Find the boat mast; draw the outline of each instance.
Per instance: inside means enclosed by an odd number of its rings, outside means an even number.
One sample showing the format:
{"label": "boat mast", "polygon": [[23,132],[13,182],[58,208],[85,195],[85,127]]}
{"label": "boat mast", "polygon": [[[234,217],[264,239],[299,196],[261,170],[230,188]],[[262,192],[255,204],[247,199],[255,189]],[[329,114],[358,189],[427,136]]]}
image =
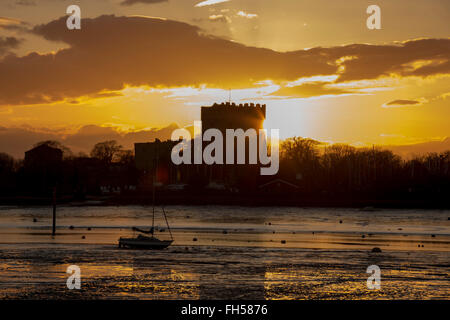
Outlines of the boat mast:
{"label": "boat mast", "polygon": [[164,206],[162,206],[162,209],[163,213],[166,223],[171,239],[173,240],[172,232],[171,231],[166,215],[164,208]]}
{"label": "boat mast", "polygon": [[159,140],[157,139],[155,139],[155,152],[154,171],[153,175],[152,192],[152,225],[151,232],[153,237],[154,233],[154,229],[155,213],[155,185],[157,180],[156,178],[158,162],[158,146]]}

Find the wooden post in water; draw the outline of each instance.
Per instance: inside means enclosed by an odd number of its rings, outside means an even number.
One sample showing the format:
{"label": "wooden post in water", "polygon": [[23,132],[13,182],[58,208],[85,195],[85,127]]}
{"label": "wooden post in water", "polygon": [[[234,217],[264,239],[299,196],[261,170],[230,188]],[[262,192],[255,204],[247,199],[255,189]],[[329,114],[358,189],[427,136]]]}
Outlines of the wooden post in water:
{"label": "wooden post in water", "polygon": [[55,236],[56,232],[56,187],[54,187],[53,190],[53,209],[52,226],[52,236]]}

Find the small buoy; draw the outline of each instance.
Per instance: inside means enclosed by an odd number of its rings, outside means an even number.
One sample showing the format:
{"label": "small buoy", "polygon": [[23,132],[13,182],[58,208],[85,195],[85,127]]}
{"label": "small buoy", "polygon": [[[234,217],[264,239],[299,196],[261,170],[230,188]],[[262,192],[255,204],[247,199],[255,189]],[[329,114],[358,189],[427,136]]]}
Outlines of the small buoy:
{"label": "small buoy", "polygon": [[188,216],[187,214],[186,218],[190,218],[189,214]]}
{"label": "small buoy", "polygon": [[436,236],[433,234],[430,236],[434,238]]}
{"label": "small buoy", "polygon": [[421,245],[421,247],[424,247],[424,245]]}
{"label": "small buoy", "polygon": [[75,227],[71,225],[69,228],[71,230],[75,229],[73,228]]}
{"label": "small buoy", "polygon": [[88,227],[87,230],[90,231],[91,231],[91,227]]}
{"label": "small buoy", "polygon": [[380,253],[383,251],[378,247],[374,247],[371,251],[371,252],[376,253]]}
{"label": "small buoy", "polygon": [[86,237],[84,235],[80,238],[85,239]]}
{"label": "small buoy", "polygon": [[363,238],[365,238],[365,235],[360,236]]}
{"label": "small buoy", "polygon": [[33,218],[33,222],[37,222],[37,219],[35,218]]}
{"label": "small buoy", "polygon": [[281,244],[286,244],[286,240],[281,240]]}
{"label": "small buoy", "polygon": [[316,232],[312,232],[313,236],[315,233]]}
{"label": "small buoy", "polygon": [[275,231],[273,231],[273,234],[275,234]]}
{"label": "small buoy", "polygon": [[193,238],[193,241],[197,241],[198,239],[197,238]]}
{"label": "small buoy", "polygon": [[338,222],[341,224],[344,222],[341,220]]}
{"label": "small buoy", "polygon": [[402,228],[398,228],[399,231],[404,230]]}
{"label": "small buoy", "polygon": [[227,230],[223,230],[222,232],[223,234],[227,234],[228,233]]}
{"label": "small buoy", "polygon": [[270,221],[268,224],[268,225],[272,225]]}
{"label": "small buoy", "polygon": [[417,246],[420,247],[420,244]]}

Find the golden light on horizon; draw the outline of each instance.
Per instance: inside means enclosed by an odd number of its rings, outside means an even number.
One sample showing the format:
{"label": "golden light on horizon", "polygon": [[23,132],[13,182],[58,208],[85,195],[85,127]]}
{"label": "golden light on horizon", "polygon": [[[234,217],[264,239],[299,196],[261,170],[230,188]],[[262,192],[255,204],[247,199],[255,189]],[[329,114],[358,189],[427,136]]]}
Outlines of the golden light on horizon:
{"label": "golden light on horizon", "polygon": [[[450,116],[447,96],[450,79],[447,67],[449,59],[446,49],[450,30],[440,15],[444,10],[427,16],[431,9],[424,5],[402,8],[421,25],[427,27],[426,37],[420,32],[398,28],[404,19],[384,16],[386,29],[368,31],[355,14],[337,7],[332,9],[314,2],[305,7],[300,3],[271,3],[242,5],[232,1],[215,0],[199,1],[195,3],[118,6],[82,1],[85,28],[72,32],[66,32],[64,19],[65,5],[51,6],[44,1],[39,7],[9,6],[1,5],[0,32],[0,62],[4,59],[4,74],[0,103],[0,120],[3,127],[12,130],[28,130],[32,132],[62,132],[72,134],[87,124],[114,129],[123,134],[150,128],[161,129],[173,124],[185,127],[200,119],[200,107],[223,102],[267,104],[266,128],[279,128],[282,140],[294,136],[362,145],[379,144],[406,144],[443,139],[450,136],[445,120]],[[364,5],[355,2],[355,8],[360,8],[362,18],[366,15]],[[336,23],[336,9],[341,19]],[[102,16],[106,10],[113,15]],[[209,16],[224,17],[211,20]],[[109,30],[106,34],[96,30]]]}

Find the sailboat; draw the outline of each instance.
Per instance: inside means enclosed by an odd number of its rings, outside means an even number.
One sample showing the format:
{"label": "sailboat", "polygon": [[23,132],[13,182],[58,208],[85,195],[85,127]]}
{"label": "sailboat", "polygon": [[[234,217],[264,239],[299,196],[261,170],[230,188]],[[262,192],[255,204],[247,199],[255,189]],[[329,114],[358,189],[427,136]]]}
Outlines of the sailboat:
{"label": "sailboat", "polygon": [[[141,233],[136,237],[131,238],[127,238],[119,237],[119,248],[145,249],[154,249],[152,250],[164,249],[171,245],[173,241],[173,237],[163,208],[163,212],[168,229],[171,239],[169,240],[161,240],[154,236],[154,218],[153,220],[153,224],[149,231],[145,230],[135,227],[131,228],[136,231]],[[143,235],[147,233],[149,235]]]}
{"label": "sailboat", "polygon": [[165,220],[170,236],[171,240],[161,240],[155,237],[154,233],[155,229],[154,227],[155,217],[155,195],[156,175],[158,160],[158,149],[157,147],[160,140],[156,139],[156,159],[156,163],[153,178],[153,184],[152,188],[153,192],[153,204],[152,213],[153,211],[152,220],[152,226],[150,230],[146,230],[135,227],[131,229],[140,233],[137,237],[127,238],[119,237],[119,248],[147,249],[151,249],[156,250],[164,249],[171,245],[173,241],[173,237],[170,228],[164,208],[162,206],[162,210]]}

